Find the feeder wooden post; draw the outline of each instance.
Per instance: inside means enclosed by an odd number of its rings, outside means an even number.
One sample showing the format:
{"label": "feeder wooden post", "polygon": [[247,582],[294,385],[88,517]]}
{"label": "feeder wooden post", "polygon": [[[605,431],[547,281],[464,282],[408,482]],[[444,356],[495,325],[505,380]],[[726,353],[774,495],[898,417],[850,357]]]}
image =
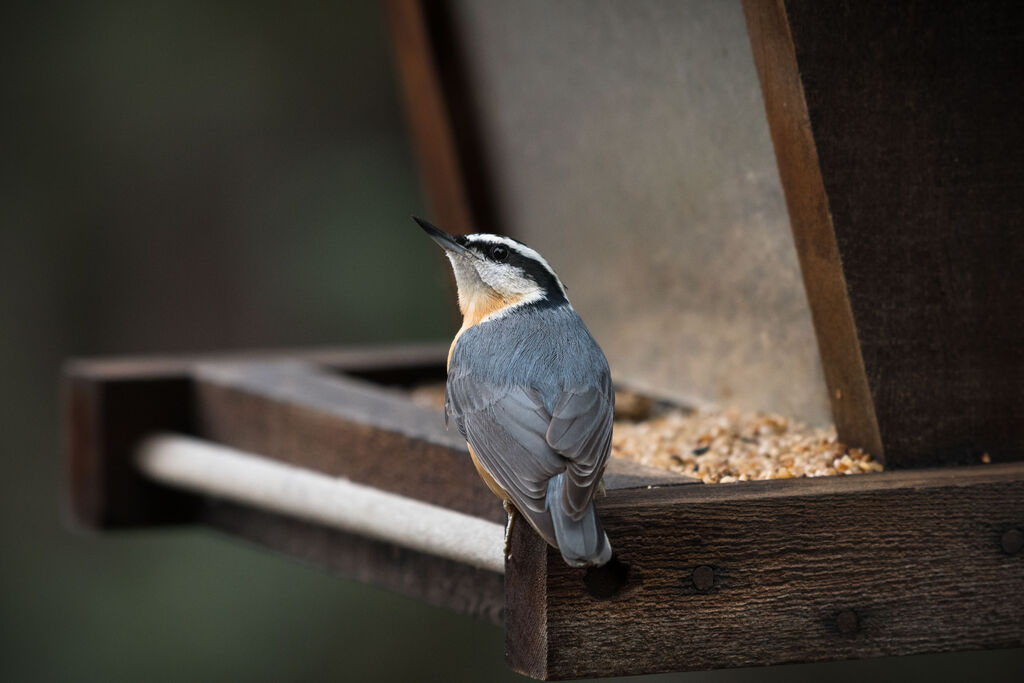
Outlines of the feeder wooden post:
{"label": "feeder wooden post", "polygon": [[1024,289],[1024,240],[1019,237],[1024,211],[1024,129],[1020,125],[1024,89],[1018,86],[1024,67],[1024,17],[1018,3],[995,0],[968,3],[922,0],[884,5],[794,0],[744,0],[747,23],[840,438],[884,458],[889,468],[975,463],[987,452],[993,462],[1024,458],[1024,323],[1019,300]]}

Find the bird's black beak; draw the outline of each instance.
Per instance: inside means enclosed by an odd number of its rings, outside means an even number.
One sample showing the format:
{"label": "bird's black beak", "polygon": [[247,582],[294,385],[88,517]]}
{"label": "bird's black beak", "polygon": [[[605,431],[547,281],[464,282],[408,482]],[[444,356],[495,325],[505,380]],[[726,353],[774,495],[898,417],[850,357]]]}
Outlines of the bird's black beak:
{"label": "bird's black beak", "polygon": [[475,257],[476,255],[471,251],[457,242],[455,237],[441,230],[432,224],[420,218],[413,216],[413,220],[440,246],[447,251],[457,253],[462,255]]}

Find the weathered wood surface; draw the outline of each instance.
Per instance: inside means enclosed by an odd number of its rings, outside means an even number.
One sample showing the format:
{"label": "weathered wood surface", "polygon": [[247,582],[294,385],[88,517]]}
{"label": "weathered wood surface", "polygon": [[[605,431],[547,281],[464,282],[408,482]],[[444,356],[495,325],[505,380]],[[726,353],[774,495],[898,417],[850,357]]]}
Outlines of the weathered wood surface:
{"label": "weathered wood surface", "polygon": [[441,412],[413,404],[406,396],[351,378],[327,375],[306,364],[283,362],[202,365],[196,371],[196,408],[197,434],[206,439],[277,460],[365,484],[497,522],[504,522],[504,512],[498,500],[481,483],[465,448],[465,442],[455,429],[446,432]]}
{"label": "weathered wood surface", "polygon": [[448,342],[367,346],[288,349],[255,349],[179,355],[147,355],[78,359],[68,361],[63,370],[64,377],[102,382],[115,380],[148,381],[188,378],[193,368],[202,363],[276,361],[285,360],[308,363],[335,372],[341,372],[373,378],[381,377],[381,383],[392,384],[413,383],[438,376],[437,371],[441,368],[440,380],[444,378],[443,367],[449,347]]}
{"label": "weathered wood surface", "polygon": [[[210,440],[501,522],[504,511],[482,483],[468,459],[465,443],[455,429],[446,430],[441,412],[412,403],[402,389],[427,381],[443,380],[447,345],[430,344],[376,349],[334,349],[282,352],[251,352],[205,356],[84,360],[69,362],[64,372],[65,457],[73,518],[85,527],[103,528],[187,521],[195,502],[190,497],[155,487],[137,474],[131,459],[140,439],[155,431],[178,432]],[[608,488],[689,483],[690,478],[615,460],[607,473]]]}
{"label": "weathered wood surface", "polygon": [[[173,431],[202,436],[201,426],[210,426],[211,413],[198,412],[196,370],[199,366],[216,367],[218,362],[233,366],[242,361],[258,364],[284,358],[307,373],[315,363],[317,386],[332,382],[331,372],[346,370],[374,381],[401,386],[442,377],[447,344],[388,348],[236,353],[205,356],[74,361],[65,367],[66,454],[71,513],[78,526],[106,529],[169,523],[205,524],[350,577],[495,623],[501,622],[503,606],[503,579],[502,575],[248,507],[198,497],[153,484],[138,474],[132,459],[140,439],[155,431]],[[304,422],[282,422],[282,416],[297,409],[289,402],[277,414],[263,413],[273,424],[258,423],[261,414],[249,414],[251,430],[259,434],[269,428],[280,444],[289,438],[284,432],[290,427],[305,428]],[[397,401],[399,392],[380,387],[378,392]],[[241,400],[241,410],[255,401],[251,395]],[[246,425],[235,423],[230,427],[245,430]],[[291,442],[301,444],[301,437],[293,436]],[[313,428],[306,436],[317,436]]]}
{"label": "weathered wood surface", "polygon": [[[506,520],[501,505],[476,474],[461,436],[445,429],[441,411],[413,404],[403,388],[443,378],[447,344],[392,349],[300,352],[283,355],[240,354],[236,356],[78,361],[66,367],[67,455],[72,512],[79,526],[113,528],[171,523],[206,524],[347,575],[499,624],[503,616],[503,586],[500,574],[241,505],[207,499],[155,485],[137,473],[133,457],[141,439],[154,432],[182,432],[502,523]],[[615,460],[606,478],[608,489],[687,483],[696,480]]]}
{"label": "weathered wood surface", "polygon": [[64,455],[69,493],[69,511],[73,520],[84,527],[107,528],[187,521],[196,502],[188,496],[154,486],[138,475],[130,459],[139,440],[155,430],[196,434],[192,369],[203,362],[288,359],[315,364],[329,371],[346,371],[385,383],[415,382],[437,377],[447,352],[447,344],[424,344],[396,347],[232,352],[206,355],[76,360],[67,363],[63,371]]}
{"label": "weathered wood surface", "polygon": [[890,468],[976,462],[984,452],[994,461],[1024,459],[1024,323],[1019,295],[1024,289],[1024,242],[1018,235],[1024,210],[1020,188],[1024,170],[1024,128],[1019,125],[1024,89],[1017,85],[1024,70],[1024,15],[1018,2],[995,0],[969,3],[921,0],[884,5],[810,0],[744,0],[747,23],[840,437],[884,457]]}
{"label": "weathered wood surface", "polygon": [[[505,613],[510,664],[524,673],[549,678],[640,673],[1020,645],[1024,643],[1024,464],[904,471],[877,475],[708,486],[646,486],[693,481],[613,461],[607,495],[597,502],[618,556],[612,568],[590,573],[571,570],[524,525],[519,525],[507,570]],[[136,439],[152,431],[179,430],[501,522],[502,509],[474,472],[460,437],[444,429],[440,411],[411,404],[402,391],[343,376],[304,362],[262,360],[242,362],[82,363],[69,366],[70,455],[80,521],[100,527],[188,521],[205,523],[357,578],[492,621],[501,620],[498,575],[246,507],[168,492],[137,477],[131,459]],[[399,386],[435,376],[445,354],[443,348],[406,354],[408,376],[392,353],[344,355],[362,375]]]}
{"label": "weathered wood surface", "polygon": [[[455,428],[445,429],[442,411],[414,404],[402,392],[389,390],[352,378],[325,375],[312,366],[288,362],[202,365],[196,370],[196,432],[204,438],[283,461],[502,523],[505,517],[501,505],[481,481],[470,459],[464,440]],[[607,489],[694,483],[695,479],[613,458],[606,475]]]}
{"label": "weathered wood surface", "polygon": [[437,223],[450,233],[504,232],[497,224],[486,164],[482,160],[484,149],[473,110],[472,94],[465,84],[465,65],[452,33],[453,29],[447,3],[416,0],[389,0],[387,6],[395,53],[414,145],[421,169],[421,174]]}
{"label": "weathered wood surface", "polygon": [[185,522],[193,517],[196,500],[190,496],[149,483],[135,471],[132,459],[139,440],[153,431],[173,431],[190,433],[193,429],[192,389],[189,377],[180,373],[153,372],[132,361],[132,369],[114,364],[71,363],[65,368],[62,391],[64,415],[64,441],[66,481],[68,488],[68,513],[78,526],[95,529]]}
{"label": "weathered wood surface", "polygon": [[627,582],[611,599],[594,598],[581,571],[569,569],[532,534],[520,529],[513,537],[512,558],[507,565],[507,649],[510,666],[530,676],[555,679],[707,669],[1024,645],[1024,463],[850,476],[611,492],[598,506],[619,561],[629,566]]}

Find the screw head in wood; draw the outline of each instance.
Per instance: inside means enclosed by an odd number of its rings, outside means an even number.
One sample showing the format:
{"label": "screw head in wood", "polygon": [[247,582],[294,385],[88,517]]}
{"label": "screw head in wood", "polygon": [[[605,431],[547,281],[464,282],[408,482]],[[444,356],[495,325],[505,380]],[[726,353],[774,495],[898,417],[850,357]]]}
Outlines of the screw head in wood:
{"label": "screw head in wood", "polygon": [[844,610],[837,615],[836,620],[836,625],[840,633],[847,635],[855,634],[859,628],[858,618],[856,614],[853,610]]}
{"label": "screw head in wood", "polygon": [[695,568],[692,573],[691,577],[694,587],[700,591],[706,591],[711,589],[714,584],[714,570],[711,566],[703,565]]}
{"label": "screw head in wood", "polygon": [[1021,551],[1024,546],[1024,533],[1019,529],[1014,528],[1004,532],[1001,538],[1001,546],[1003,551],[1009,555],[1014,555]]}

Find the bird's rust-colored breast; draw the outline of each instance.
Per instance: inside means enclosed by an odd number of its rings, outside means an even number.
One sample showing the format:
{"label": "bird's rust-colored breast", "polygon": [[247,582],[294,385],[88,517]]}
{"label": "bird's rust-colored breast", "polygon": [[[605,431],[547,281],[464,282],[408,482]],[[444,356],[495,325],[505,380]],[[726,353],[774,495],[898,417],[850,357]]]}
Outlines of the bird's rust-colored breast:
{"label": "bird's rust-colored breast", "polygon": [[451,360],[457,341],[464,332],[482,321],[489,316],[503,309],[518,303],[522,300],[523,296],[509,297],[500,296],[492,290],[488,290],[470,294],[460,301],[460,305],[463,315],[463,324],[456,334],[448,352],[446,367],[450,369]]}

